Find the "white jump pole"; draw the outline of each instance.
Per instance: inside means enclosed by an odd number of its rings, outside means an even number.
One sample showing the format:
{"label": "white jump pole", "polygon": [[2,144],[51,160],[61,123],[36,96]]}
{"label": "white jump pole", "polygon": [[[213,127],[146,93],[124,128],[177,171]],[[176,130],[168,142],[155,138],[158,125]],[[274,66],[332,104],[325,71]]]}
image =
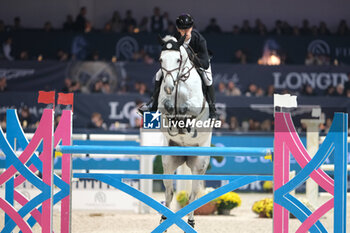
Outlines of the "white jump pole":
{"label": "white jump pole", "polygon": [[[301,123],[306,125],[306,130],[307,128],[306,134],[307,150],[311,157],[315,155],[318,150],[319,146],[319,125],[323,123],[324,123],[324,119],[303,119],[302,118]],[[319,205],[318,200],[319,193],[318,190],[318,184],[311,179],[306,180],[306,197],[309,201],[312,206],[316,207]]]}

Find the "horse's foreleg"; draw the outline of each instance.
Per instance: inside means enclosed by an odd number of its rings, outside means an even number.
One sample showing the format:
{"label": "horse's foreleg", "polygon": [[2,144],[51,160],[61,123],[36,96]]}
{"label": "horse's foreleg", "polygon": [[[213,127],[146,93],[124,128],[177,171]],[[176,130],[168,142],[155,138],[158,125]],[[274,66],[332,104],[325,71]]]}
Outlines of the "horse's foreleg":
{"label": "horse's foreleg", "polygon": [[[192,183],[192,190],[189,199],[189,203],[193,203],[191,202],[195,201],[199,191],[200,191],[203,186],[203,181],[199,180],[193,180]],[[193,211],[189,213],[188,222],[193,228],[194,226],[194,211]]]}
{"label": "horse's foreleg", "polygon": [[[193,175],[201,175],[205,174],[207,168],[209,163],[210,157],[191,157],[187,159],[187,164],[191,169]],[[201,180],[193,180],[192,183],[192,189],[189,200],[189,204],[196,200],[198,193],[203,187],[203,181]],[[189,213],[188,222],[193,228],[195,224],[194,219],[194,211],[193,211]]]}
{"label": "horse's foreleg", "polygon": [[[175,170],[181,165],[185,162],[184,158],[180,156],[163,156],[162,159],[164,174],[174,174]],[[163,183],[165,187],[165,204],[167,208],[170,208],[171,203],[174,195],[174,191],[173,180],[163,180]],[[160,222],[161,222],[167,218],[163,215]]]}

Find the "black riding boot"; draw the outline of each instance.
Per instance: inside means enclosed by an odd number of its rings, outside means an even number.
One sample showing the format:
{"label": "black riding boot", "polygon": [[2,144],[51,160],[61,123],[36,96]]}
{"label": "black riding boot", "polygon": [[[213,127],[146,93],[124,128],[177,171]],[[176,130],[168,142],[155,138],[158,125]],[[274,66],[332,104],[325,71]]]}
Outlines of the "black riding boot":
{"label": "black riding boot", "polygon": [[213,84],[211,86],[207,86],[206,97],[207,101],[209,105],[209,118],[214,118],[214,120],[217,116],[216,114],[215,101],[215,90]]}
{"label": "black riding boot", "polygon": [[139,107],[138,112],[142,117],[144,112],[157,111],[158,107],[158,99],[160,91],[161,84],[161,80],[159,81],[155,81],[155,85],[153,94],[150,101],[146,104]]}

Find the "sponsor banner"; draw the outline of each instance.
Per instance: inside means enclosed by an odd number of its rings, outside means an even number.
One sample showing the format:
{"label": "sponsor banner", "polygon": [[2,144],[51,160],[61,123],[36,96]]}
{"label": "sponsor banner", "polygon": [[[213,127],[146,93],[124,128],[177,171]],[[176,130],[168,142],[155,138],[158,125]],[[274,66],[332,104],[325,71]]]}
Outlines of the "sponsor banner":
{"label": "sponsor banner", "polygon": [[[89,94],[77,93],[74,99],[74,127],[86,129],[89,124],[92,113],[97,112],[101,114],[104,121],[111,130],[122,130],[127,127],[130,119],[135,113],[136,101],[140,100],[145,102],[149,100],[149,96],[134,94]],[[273,120],[273,99],[268,97],[232,97],[217,95],[216,102],[217,114],[225,118],[227,122],[230,122],[230,118],[234,116],[240,122],[250,119],[261,122],[267,119]],[[350,102],[347,98],[327,97],[298,97],[298,109],[293,112],[293,118],[297,127],[300,126],[300,119],[304,117],[310,117],[311,109],[321,107],[322,111],[326,114],[326,117],[333,117],[334,112],[338,111],[346,112],[350,112]],[[38,121],[45,107],[45,104],[37,104],[38,92],[8,92],[0,94],[0,118],[2,119],[8,108],[15,108],[19,109],[24,106],[28,107],[31,114],[32,120],[34,122]],[[67,106],[56,105],[55,114],[60,114],[62,110]]]}
{"label": "sponsor banner", "polygon": [[[159,68],[158,64],[147,65],[147,64],[132,62],[119,62],[115,63],[105,62],[72,62],[66,63],[50,61],[44,62],[36,62],[32,61],[22,62],[18,61],[14,62],[0,61],[0,77],[5,76],[7,80],[9,91],[26,91],[49,90],[61,91],[64,86],[64,79],[69,78],[80,83],[82,93],[91,93],[97,80],[108,81],[112,93],[116,93],[125,88],[129,92],[135,91],[135,82],[144,82],[148,88],[148,93],[152,91],[153,87],[153,81],[155,74]],[[216,86],[221,82],[227,83],[231,81],[235,83],[241,90],[243,94],[247,89],[249,84],[253,83],[267,91],[268,86],[272,85],[278,90],[282,90],[286,89],[295,92],[300,91],[306,85],[310,85],[318,94],[322,95],[330,85],[332,86],[343,85],[347,82],[348,78],[347,74],[350,73],[350,66],[341,66],[337,67],[331,66],[275,66],[241,65],[223,64],[213,63],[212,68],[214,83]]]}

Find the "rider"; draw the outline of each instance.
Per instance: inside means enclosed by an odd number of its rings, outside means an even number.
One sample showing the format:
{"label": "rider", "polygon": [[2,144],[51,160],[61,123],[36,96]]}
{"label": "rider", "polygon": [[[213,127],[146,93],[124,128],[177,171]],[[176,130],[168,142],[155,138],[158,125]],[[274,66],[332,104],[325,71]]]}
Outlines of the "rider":
{"label": "rider", "polygon": [[[177,31],[174,36],[178,40],[182,37],[186,35],[185,43],[183,44],[189,54],[189,57],[196,67],[206,87],[204,90],[206,99],[209,105],[209,118],[216,118],[215,99],[215,92],[213,84],[210,61],[206,41],[204,37],[195,29],[193,29],[194,22],[192,17],[188,14],[182,14],[176,19],[176,23]],[[161,85],[162,77],[162,72],[163,71],[159,70],[156,75],[155,86],[154,92],[150,103],[139,108],[139,112],[142,113],[148,111],[156,111],[158,107],[158,99]]]}

